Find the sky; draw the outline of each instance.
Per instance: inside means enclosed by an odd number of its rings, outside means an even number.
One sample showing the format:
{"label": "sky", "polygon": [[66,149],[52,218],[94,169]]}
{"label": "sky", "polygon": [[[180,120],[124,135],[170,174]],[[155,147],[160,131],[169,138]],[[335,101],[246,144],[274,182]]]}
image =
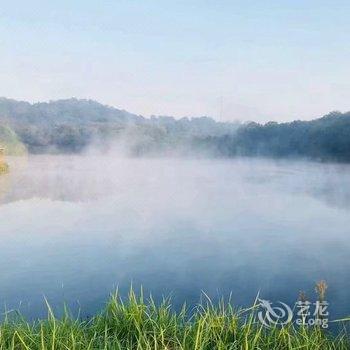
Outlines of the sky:
{"label": "sky", "polygon": [[82,0],[18,1],[2,1],[0,9],[0,96],[35,102],[74,97],[91,99],[141,115],[210,116],[220,121],[247,120],[266,121],[270,120],[285,121],[296,119],[311,119],[335,110],[350,111],[350,1],[312,1],[314,0],[247,1],[192,1],[161,0],[126,1]]}

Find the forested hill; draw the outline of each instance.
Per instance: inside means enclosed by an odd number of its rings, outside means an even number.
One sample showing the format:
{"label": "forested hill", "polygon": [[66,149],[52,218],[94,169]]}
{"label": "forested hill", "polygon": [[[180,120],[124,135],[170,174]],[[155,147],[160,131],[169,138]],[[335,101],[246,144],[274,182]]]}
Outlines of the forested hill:
{"label": "forested hill", "polygon": [[8,127],[1,125],[0,126],[0,147],[5,149],[6,154],[11,155],[23,155],[27,153],[26,147],[25,146],[19,139],[19,138],[13,130]]}
{"label": "forested hill", "polygon": [[20,101],[4,98],[0,98],[0,117],[2,121],[6,120],[11,123],[16,123],[33,124],[43,126],[58,124],[74,124],[76,125],[89,123],[108,122],[131,123],[143,122],[144,118],[128,112],[107,106],[101,104],[91,100],[85,100],[71,99],[54,101],[37,103],[32,104],[28,102]]}
{"label": "forested hill", "polygon": [[219,123],[208,117],[192,118],[182,118],[178,120],[172,117],[164,116],[147,118],[101,104],[95,101],[74,99],[62,100],[31,104],[27,102],[18,101],[4,98],[0,98],[0,124],[9,126],[16,132],[32,153],[58,152],[81,152],[91,144],[104,149],[112,142],[117,141],[127,143],[127,147],[131,153],[159,153],[172,150],[176,148],[178,152],[183,152],[188,146],[188,142],[197,137],[202,138],[209,136],[221,136],[234,133],[238,127],[238,123]]}
{"label": "forested hill", "polygon": [[213,145],[216,153],[226,157],[241,156],[259,156],[279,158],[285,157],[300,158],[300,157],[309,159],[350,162],[350,112],[345,113],[333,112],[323,117],[310,121],[296,121],[289,123],[280,123],[270,122],[263,125],[255,123],[249,123],[240,127],[234,137],[228,135],[223,137],[210,137],[206,139],[205,143]]}
{"label": "forested hill", "polygon": [[93,148],[105,151],[116,145],[122,146],[123,151],[132,156],[188,155],[199,154],[203,156],[223,157],[250,156],[301,158],[350,162],[350,113],[333,112],[321,118],[310,121],[296,121],[289,123],[280,123],[270,122],[265,124],[251,123],[219,123],[208,117],[175,119],[165,116],[146,118],[89,100],[71,99],[32,104],[4,98],[0,98],[0,125],[12,129],[23,144],[33,153],[79,153]]}

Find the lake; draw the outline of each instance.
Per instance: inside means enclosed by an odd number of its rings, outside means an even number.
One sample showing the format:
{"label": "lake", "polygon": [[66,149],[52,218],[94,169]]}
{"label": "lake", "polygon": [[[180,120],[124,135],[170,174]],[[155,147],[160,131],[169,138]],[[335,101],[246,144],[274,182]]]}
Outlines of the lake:
{"label": "lake", "polygon": [[232,303],[241,306],[252,304],[259,291],[261,298],[293,304],[300,290],[305,290],[311,300],[315,300],[314,283],[322,279],[327,280],[330,319],[350,315],[350,167],[346,165],[312,163],[297,161],[274,161],[251,159],[221,160],[195,159],[130,159],[107,156],[31,156],[27,159],[10,158],[11,173],[0,178],[0,267],[0,302],[8,309],[18,308],[28,317],[41,317],[45,315],[44,295],[57,310],[65,301],[73,311],[80,309],[83,316],[88,316],[101,309],[110,293],[117,287],[124,296],[132,283],[136,289],[141,285],[158,300],[163,296],[172,296],[176,309],[185,301],[190,305],[197,303],[203,290],[215,300],[218,296],[227,296],[232,292]]}

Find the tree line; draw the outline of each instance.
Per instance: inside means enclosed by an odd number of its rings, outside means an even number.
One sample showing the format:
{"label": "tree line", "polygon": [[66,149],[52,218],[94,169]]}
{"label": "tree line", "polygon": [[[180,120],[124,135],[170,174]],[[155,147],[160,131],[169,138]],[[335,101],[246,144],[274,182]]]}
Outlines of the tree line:
{"label": "tree line", "polygon": [[0,98],[0,125],[7,130],[7,134],[22,144],[32,153],[80,153],[92,146],[104,151],[116,143],[122,144],[129,154],[134,156],[151,155],[199,155],[215,157],[233,157],[242,156],[284,158],[305,158],[319,160],[350,161],[350,113],[333,112],[321,118],[310,121],[296,121],[288,123],[271,122],[263,124],[253,122],[240,124],[218,122],[208,117],[176,119],[168,116],[146,118],[121,110],[100,104],[94,101],[72,99],[33,104]]}

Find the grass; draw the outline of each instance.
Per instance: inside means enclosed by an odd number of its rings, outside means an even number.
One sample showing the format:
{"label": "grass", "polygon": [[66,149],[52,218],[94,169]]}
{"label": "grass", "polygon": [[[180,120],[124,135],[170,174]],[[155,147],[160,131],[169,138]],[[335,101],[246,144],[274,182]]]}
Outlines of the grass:
{"label": "grass", "polygon": [[18,314],[8,313],[0,326],[0,349],[39,349],[43,350],[66,349],[137,349],[141,350],[148,349],[205,349],[209,350],[216,349],[313,349],[317,350],[330,349],[350,349],[350,341],[345,331],[335,335],[326,332],[318,327],[309,328],[301,327],[297,328],[292,325],[281,328],[266,328],[257,321],[255,306],[248,309],[235,310],[229,303],[220,302],[214,306],[208,299],[193,309],[188,311],[185,306],[179,313],[172,311],[170,300],[164,300],[159,306],[150,298],[145,300],[142,294],[137,295],[131,290],[128,298],[125,302],[119,297],[117,292],[111,296],[105,308],[101,313],[90,319],[83,320],[71,316],[67,310],[61,318],[56,318],[48,304],[48,318],[29,323]]}

